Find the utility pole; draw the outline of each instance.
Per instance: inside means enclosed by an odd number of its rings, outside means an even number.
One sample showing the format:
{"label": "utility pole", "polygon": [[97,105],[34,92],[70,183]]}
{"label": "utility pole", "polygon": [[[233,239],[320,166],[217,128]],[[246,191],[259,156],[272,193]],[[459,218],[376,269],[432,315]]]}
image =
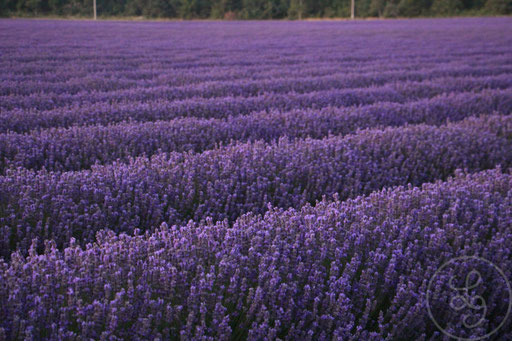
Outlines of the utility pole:
{"label": "utility pole", "polygon": [[96,0],[93,0],[93,8],[94,16],[94,20],[97,20],[97,13],[96,4]]}
{"label": "utility pole", "polygon": [[352,20],[355,19],[355,0],[351,0],[351,18]]}

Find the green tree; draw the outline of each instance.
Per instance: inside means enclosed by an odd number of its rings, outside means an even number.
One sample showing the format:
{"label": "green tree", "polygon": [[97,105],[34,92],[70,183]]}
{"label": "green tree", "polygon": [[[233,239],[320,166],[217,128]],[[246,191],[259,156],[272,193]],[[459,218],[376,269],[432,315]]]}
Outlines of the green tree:
{"label": "green tree", "polygon": [[179,17],[185,19],[191,19],[195,17],[195,12],[196,0],[182,0],[179,7],[178,12]]}
{"label": "green tree", "polygon": [[24,12],[30,14],[36,15],[40,14],[41,6],[41,0],[19,0],[17,4],[17,8],[18,12]]}
{"label": "green tree", "polygon": [[210,17],[216,19],[223,19],[225,15],[226,12],[228,12],[227,8],[227,0],[219,0],[214,2],[212,5],[211,14],[210,12]]}
{"label": "green tree", "polygon": [[288,10],[288,18],[293,19],[302,19],[304,16],[304,0],[291,0],[290,3]]}
{"label": "green tree", "polygon": [[458,14],[464,7],[464,5],[461,0],[435,0],[431,7],[431,11],[433,15],[448,16]]}
{"label": "green tree", "polygon": [[48,4],[49,10],[51,13],[59,15],[63,14],[64,5],[64,1],[62,0],[48,0]]}
{"label": "green tree", "polygon": [[[349,17],[351,0],[98,0],[98,14],[102,16],[113,15],[118,16],[131,15],[151,17],[182,18],[186,19],[199,18],[214,18],[221,19],[230,18],[259,19],[323,17]],[[383,17],[395,17],[399,16],[412,17],[423,15],[450,16],[464,12],[469,13],[512,14],[512,0],[356,0],[356,17],[376,16]],[[14,13],[33,15],[51,14],[58,15],[80,15],[90,17],[92,12],[92,0],[0,0],[0,16],[4,16]]]}
{"label": "green tree", "polygon": [[0,0],[0,17],[4,17],[8,16],[9,12],[8,8],[8,4],[7,1],[3,0]]}
{"label": "green tree", "polygon": [[168,0],[147,0],[145,6],[141,8],[140,14],[147,17],[157,18],[176,17],[177,15],[177,10],[174,3]]}
{"label": "green tree", "polygon": [[385,5],[384,11],[383,13],[384,17],[392,17],[390,18],[397,17],[399,14],[399,9],[398,4],[393,1],[389,1],[391,2],[387,2],[386,7]]}
{"label": "green tree", "polygon": [[274,18],[273,14],[277,9],[274,3],[274,1],[270,0],[243,0],[242,5],[242,18],[247,19],[267,19]]}
{"label": "green tree", "polygon": [[430,7],[430,0],[401,0],[398,5],[398,11],[400,16],[411,17],[415,17],[423,14],[427,12]]}
{"label": "green tree", "polygon": [[386,8],[386,0],[371,0],[369,10],[369,14],[370,16],[374,16],[383,17],[385,8]]}
{"label": "green tree", "polygon": [[485,10],[492,14],[501,14],[503,15],[512,13],[512,0],[488,0],[485,5]]}
{"label": "green tree", "polygon": [[355,3],[355,16],[358,17],[367,17],[371,16],[370,11],[371,4],[371,0],[356,0]]}

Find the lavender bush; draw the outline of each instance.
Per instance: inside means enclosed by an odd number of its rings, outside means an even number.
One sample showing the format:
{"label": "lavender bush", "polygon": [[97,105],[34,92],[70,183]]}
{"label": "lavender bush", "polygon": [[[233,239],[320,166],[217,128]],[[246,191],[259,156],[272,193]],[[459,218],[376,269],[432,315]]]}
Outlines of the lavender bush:
{"label": "lavender bush", "polygon": [[65,171],[86,169],[95,164],[105,164],[118,160],[126,162],[132,157],[143,155],[150,156],[158,152],[183,151],[189,150],[198,152],[213,148],[218,144],[227,143],[233,140],[239,141],[262,140],[269,142],[283,136],[294,138],[322,138],[329,134],[344,135],[369,127],[399,126],[409,123],[426,123],[434,125],[457,121],[469,116],[496,112],[507,114],[512,113],[512,89],[485,91],[478,94],[467,92],[437,96],[431,99],[402,103],[380,102],[376,104],[358,107],[327,108],[319,110],[303,110],[260,112],[249,115],[228,117],[227,119],[208,119],[186,118],[150,123],[131,123],[103,126],[74,127],[67,129],[52,129],[26,134],[9,133],[0,135],[0,175],[6,168],[23,167],[36,170],[41,169]]}
{"label": "lavender bush", "polygon": [[[269,144],[261,142],[237,144],[200,153],[181,153],[159,154],[151,158],[138,158],[126,164],[118,163],[109,166],[93,167],[92,171],[70,172],[36,172],[23,169],[9,172],[0,178],[0,208],[4,213],[1,219],[3,257],[17,248],[27,250],[33,238],[54,239],[58,246],[66,245],[72,236],[82,243],[93,241],[97,231],[107,227],[117,232],[131,232],[136,229],[150,229],[164,222],[171,224],[185,223],[190,219],[198,221],[210,217],[215,221],[226,219],[233,222],[239,215],[249,212],[263,213],[269,204],[281,207],[298,207],[335,194],[344,199],[371,192],[382,187],[409,183],[415,185],[449,176],[455,169],[480,170],[501,165],[508,168],[512,161],[512,140],[484,131],[488,121],[484,118],[466,127],[464,122],[440,127],[421,125],[380,130],[366,130],[344,137],[334,136],[319,140],[311,139],[292,141],[285,138]],[[512,123],[512,115],[503,118]]]}
{"label": "lavender bush", "polygon": [[[284,94],[276,93],[265,93],[252,97],[235,96],[212,98],[196,97],[184,100],[172,101],[165,99],[157,99],[147,102],[133,102],[121,99],[111,99],[106,94],[100,102],[85,106],[77,105],[61,108],[51,109],[55,100],[51,97],[47,100],[50,104],[47,110],[28,110],[24,107],[37,106],[30,96],[23,96],[24,104],[17,103],[15,109],[6,111],[2,116],[0,131],[5,132],[11,131],[24,132],[38,128],[65,127],[73,125],[105,124],[129,120],[139,122],[173,119],[179,117],[221,118],[272,109],[287,110],[302,108],[320,108],[328,106],[352,106],[376,103],[385,101],[403,103],[409,100],[436,96],[441,94],[453,92],[480,91],[486,89],[507,89],[512,87],[512,82],[507,74],[493,77],[442,78],[434,81],[414,82],[404,82],[390,85],[351,89],[340,89],[308,92],[304,94],[293,92]],[[127,94],[126,99],[134,95]],[[38,101],[40,96],[33,97]]]}
{"label": "lavender bush", "polygon": [[[264,217],[249,215],[239,218],[232,227],[224,223],[190,223],[180,227],[164,225],[154,233],[132,236],[101,232],[97,242],[81,249],[73,238],[69,247],[59,252],[54,242],[48,242],[44,253],[39,256],[33,248],[26,259],[15,252],[9,264],[1,264],[0,318],[3,334],[10,338],[60,338],[127,339],[179,338],[186,339],[331,339],[397,339],[406,335],[410,339],[441,339],[442,335],[425,314],[425,294],[428,281],[443,262],[455,256],[479,254],[500,265],[510,279],[512,266],[510,222],[512,218],[512,176],[493,170],[417,188],[398,188],[347,201],[320,202],[314,208],[307,205],[300,210],[271,209]],[[504,311],[498,295],[487,301],[493,307],[492,319],[503,317]],[[508,321],[496,337],[507,340],[511,337],[512,320]]]}

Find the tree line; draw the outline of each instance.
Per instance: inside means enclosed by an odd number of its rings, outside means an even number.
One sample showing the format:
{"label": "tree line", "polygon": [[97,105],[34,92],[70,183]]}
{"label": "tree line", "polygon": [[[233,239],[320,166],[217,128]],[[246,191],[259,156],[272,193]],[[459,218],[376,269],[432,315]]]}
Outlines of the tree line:
{"label": "tree line", "polygon": [[[350,17],[351,0],[97,0],[97,9],[99,17],[126,16],[141,16],[151,18],[214,19],[286,19]],[[479,15],[501,15],[512,14],[512,0],[355,0],[355,12],[357,17],[406,17],[429,16]],[[87,17],[93,14],[93,0],[0,0],[0,16],[74,16]]]}

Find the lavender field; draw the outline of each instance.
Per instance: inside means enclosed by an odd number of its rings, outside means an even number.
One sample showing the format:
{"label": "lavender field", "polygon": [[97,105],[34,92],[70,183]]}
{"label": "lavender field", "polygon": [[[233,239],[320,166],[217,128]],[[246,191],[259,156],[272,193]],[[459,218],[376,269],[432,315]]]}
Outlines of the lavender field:
{"label": "lavender field", "polygon": [[512,18],[498,18],[434,19],[373,21],[115,22],[28,20],[0,20],[0,340],[512,340],[512,52]]}

